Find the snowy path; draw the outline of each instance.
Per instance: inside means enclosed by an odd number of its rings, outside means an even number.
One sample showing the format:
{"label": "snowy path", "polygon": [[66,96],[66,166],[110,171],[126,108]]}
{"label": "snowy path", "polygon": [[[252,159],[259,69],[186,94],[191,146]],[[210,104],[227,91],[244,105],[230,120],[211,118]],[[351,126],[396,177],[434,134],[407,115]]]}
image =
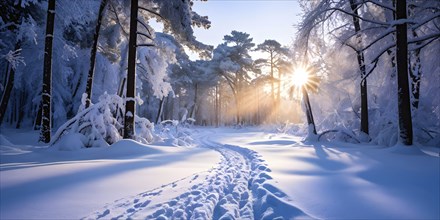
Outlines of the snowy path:
{"label": "snowy path", "polygon": [[222,145],[211,141],[205,136],[201,141],[203,147],[211,148],[221,154],[221,161],[213,168],[206,172],[198,173],[150,191],[142,193],[134,197],[122,199],[108,205],[103,210],[97,211],[84,219],[134,218],[164,219],[272,219],[281,217],[285,219],[300,218],[311,218],[303,212],[289,203],[289,198],[282,192],[268,182],[271,178],[269,169],[259,154],[249,149],[230,145]]}

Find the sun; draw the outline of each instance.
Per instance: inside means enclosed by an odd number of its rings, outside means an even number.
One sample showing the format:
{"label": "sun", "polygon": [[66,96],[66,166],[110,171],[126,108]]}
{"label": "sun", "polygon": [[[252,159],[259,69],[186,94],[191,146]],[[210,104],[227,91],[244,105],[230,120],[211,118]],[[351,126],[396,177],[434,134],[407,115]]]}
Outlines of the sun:
{"label": "sun", "polygon": [[309,79],[309,71],[306,69],[302,67],[297,67],[299,68],[296,68],[292,75],[292,78],[291,78],[293,85],[297,87],[301,87],[306,84],[308,83]]}

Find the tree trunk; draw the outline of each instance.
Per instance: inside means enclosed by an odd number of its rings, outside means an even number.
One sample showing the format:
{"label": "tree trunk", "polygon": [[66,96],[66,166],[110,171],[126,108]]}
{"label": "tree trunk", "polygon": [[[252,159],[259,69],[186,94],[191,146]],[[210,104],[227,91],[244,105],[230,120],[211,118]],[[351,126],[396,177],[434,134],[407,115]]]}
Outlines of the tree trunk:
{"label": "tree trunk", "polygon": [[[365,63],[364,53],[362,51],[356,50],[357,58],[358,63],[361,75],[361,81],[360,85],[361,93],[361,129],[360,127],[361,132],[366,133],[364,134],[369,134],[368,113],[368,106],[367,87],[367,83],[366,78],[363,78],[366,76]],[[360,34],[358,34],[361,30],[360,24],[358,16],[357,5],[354,1],[355,0],[350,0],[350,6],[355,16],[352,16],[354,28],[355,28],[355,33],[357,34],[356,38],[357,40],[356,44],[362,44],[362,39]]]}
{"label": "tree trunk", "polygon": [[18,97],[19,95],[19,106],[21,106],[18,110],[18,118],[16,124],[16,129],[19,129],[24,118],[24,109],[26,96],[24,91],[20,91]]}
{"label": "tree trunk", "polygon": [[51,86],[52,82],[52,50],[54,29],[55,9],[55,0],[49,0],[48,3],[47,19],[46,28],[45,46],[44,63],[43,78],[42,101],[42,123],[40,135],[40,141],[45,143],[49,143],[51,138],[51,100],[52,90]]}
{"label": "tree trunk", "polygon": [[118,91],[118,95],[121,97],[123,97],[124,93],[124,89],[126,81],[126,77],[125,77],[121,80],[120,85]]}
{"label": "tree trunk", "polygon": [[90,64],[87,80],[86,89],[87,98],[86,101],[86,108],[90,107],[93,82],[94,71],[96,59],[97,48],[99,36],[100,29],[105,7],[106,7],[108,0],[102,0],[100,4],[98,15],[97,22],[95,29],[93,40],[93,43],[91,51]]}
{"label": "tree trunk", "polygon": [[306,110],[307,121],[309,126],[312,125],[313,127],[313,132],[316,136],[317,133],[316,128],[314,121],[313,115],[310,103],[308,95],[308,93],[305,87],[303,85],[302,89],[304,100],[304,102]]}
{"label": "tree trunk", "polygon": [[270,62],[271,86],[271,96],[272,100],[271,100],[273,105],[272,108],[271,118],[271,122],[275,122],[274,117],[276,117],[276,113],[275,115],[274,113],[276,110],[275,89],[275,83],[274,72],[273,55],[273,51],[270,51]]}
{"label": "tree trunk", "polygon": [[281,98],[281,73],[278,69],[278,74],[277,91],[277,95],[275,108],[276,116],[276,122],[278,123],[280,118],[280,114]]}
{"label": "tree trunk", "polygon": [[13,87],[15,75],[15,69],[10,65],[12,64],[7,63],[7,77],[5,89],[2,96],[0,104],[0,125],[1,125],[5,114],[7,109],[7,105],[8,105],[11,94],[12,89]]}
{"label": "tree trunk", "polygon": [[196,82],[194,89],[194,99],[193,101],[194,103],[191,109],[191,111],[189,115],[189,117],[195,119],[195,115],[197,110],[197,101],[198,97],[197,99],[198,93],[198,85]]}
{"label": "tree trunk", "polygon": [[219,84],[218,87],[218,111],[217,109],[218,115],[218,126],[220,126],[222,122],[222,101],[221,84]]}
{"label": "tree trunk", "polygon": [[34,130],[38,130],[41,129],[42,115],[42,104],[40,100],[40,103],[38,107],[38,111],[36,116],[34,126]]}
{"label": "tree trunk", "polygon": [[220,105],[219,100],[219,87],[217,84],[215,87],[215,124],[217,128],[219,125],[219,103]]}
{"label": "tree trunk", "polygon": [[138,6],[138,0],[131,0],[130,30],[129,37],[128,63],[127,80],[126,103],[126,108],[124,124],[124,138],[132,139],[134,135],[134,128],[135,106],[135,94],[136,86],[135,82],[136,74],[136,54],[137,32]]}
{"label": "tree trunk", "polygon": [[164,104],[166,97],[163,97],[160,101],[159,107],[156,119],[156,124],[159,124],[161,121],[161,116],[162,118]]}
{"label": "tree trunk", "polygon": [[[399,134],[400,140],[403,144],[408,145],[412,145],[413,141],[412,120],[411,116],[410,101],[409,89],[408,80],[408,56],[407,33],[407,23],[403,23],[396,26],[396,54],[397,68],[397,72],[398,100],[399,126]],[[400,0],[396,2],[396,10],[397,20],[407,19],[407,11],[406,0]]]}
{"label": "tree trunk", "polygon": [[[396,65],[395,50],[389,49],[387,52],[391,59],[390,58],[391,62],[392,70],[391,76],[392,78],[396,77]],[[392,15],[392,21],[396,20],[396,14],[393,10]],[[391,35],[394,42],[396,39],[396,34],[394,31]],[[396,5],[396,0],[392,0],[392,5],[394,9]],[[389,22],[391,21],[387,19],[387,22]]]}
{"label": "tree trunk", "polygon": [[240,125],[240,112],[239,105],[238,94],[234,93],[235,98],[236,110],[236,119],[237,125]]}

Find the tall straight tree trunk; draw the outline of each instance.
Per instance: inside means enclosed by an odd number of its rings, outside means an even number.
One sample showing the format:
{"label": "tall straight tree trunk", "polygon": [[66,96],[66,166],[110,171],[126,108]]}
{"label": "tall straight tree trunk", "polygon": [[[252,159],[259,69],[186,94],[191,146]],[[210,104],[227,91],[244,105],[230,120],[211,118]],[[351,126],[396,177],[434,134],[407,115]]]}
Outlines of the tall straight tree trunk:
{"label": "tall straight tree trunk", "polygon": [[219,89],[217,84],[215,87],[215,107],[214,105],[215,109],[215,124],[217,128],[219,125]]}
{"label": "tall straight tree trunk", "polygon": [[7,76],[5,89],[1,98],[0,107],[0,124],[2,124],[3,119],[6,112],[7,106],[8,105],[11,94],[12,89],[13,87],[15,75],[15,70],[12,66],[12,65],[8,63],[7,66]]}
{"label": "tall straight tree trunk", "polygon": [[118,91],[118,96],[123,97],[124,93],[124,90],[126,81],[126,77],[125,77],[121,80],[120,85]]}
{"label": "tall straight tree trunk", "polygon": [[24,118],[24,110],[23,106],[25,106],[25,102],[26,96],[24,91],[20,91],[18,97],[19,95],[19,106],[22,106],[18,109],[17,114],[18,112],[18,116],[16,124],[16,129],[19,129]]}
{"label": "tall straight tree trunk", "polygon": [[191,111],[189,115],[189,117],[193,118],[194,120],[197,109],[198,92],[198,83],[196,83],[194,89],[194,99],[193,101],[194,103],[191,109]]}
{"label": "tall straight tree trunk", "polygon": [[[9,101],[13,87],[15,78],[15,67],[13,66],[8,62],[6,66],[6,72],[7,70],[6,79],[6,84],[5,89],[1,98],[0,105],[0,124],[2,124],[3,119],[6,112]],[[18,41],[15,45],[15,51],[19,50],[21,46],[21,41]]]}
{"label": "tall straight tree trunk", "polygon": [[40,103],[38,107],[38,111],[35,119],[34,126],[34,130],[39,130],[41,128],[42,116],[42,103],[40,100]]}
{"label": "tall straight tree trunk", "polygon": [[221,88],[221,84],[219,84],[218,87],[218,111],[217,109],[218,115],[218,125],[219,127],[222,121],[222,97]]}
{"label": "tall straight tree trunk", "polygon": [[[397,68],[397,72],[398,100],[399,126],[399,134],[400,140],[403,144],[408,145],[412,145],[413,141],[412,119],[411,115],[410,100],[408,78],[408,55],[407,32],[407,23],[403,23],[396,26],[396,54]],[[407,11],[406,0],[397,0],[396,3],[396,15],[397,20],[407,19]]]}
{"label": "tall straight tree trunk", "polygon": [[159,124],[161,121],[162,116],[163,112],[163,109],[166,97],[163,97],[160,101],[159,107],[156,119],[156,124]]}
{"label": "tall straight tree trunk", "polygon": [[241,123],[240,110],[239,103],[240,105],[239,97],[238,99],[239,95],[237,94],[235,94],[236,110],[236,117],[237,125],[240,125]]}
{"label": "tall straight tree trunk", "polygon": [[[271,86],[271,95],[273,107],[272,112],[276,112],[276,108],[275,91],[275,85],[274,70],[273,55],[273,51],[270,51],[270,62]],[[271,121],[274,122],[275,122],[274,116],[275,118],[276,116],[277,115],[272,113]]]}
{"label": "tall straight tree trunk", "polygon": [[[361,75],[361,81],[360,85],[361,95],[361,126],[360,130],[366,134],[369,134],[368,113],[368,108],[367,85],[367,81],[365,77],[366,76],[365,63],[364,53],[362,51],[356,50],[357,58],[358,63]],[[356,37],[357,41],[356,43],[360,44],[362,43],[362,39],[360,34],[357,34],[361,31],[359,19],[359,15],[357,9],[357,5],[354,0],[350,0],[350,5],[353,12],[356,16],[352,16],[354,28],[355,28],[355,33],[357,33]]]}
{"label": "tall straight tree trunk", "polygon": [[280,70],[278,70],[278,74],[277,91],[277,96],[276,107],[277,123],[280,116],[279,116],[280,114],[281,98],[281,74]]}
{"label": "tall straight tree trunk", "polygon": [[108,0],[102,0],[100,4],[98,15],[97,22],[95,29],[93,40],[93,43],[91,51],[90,64],[87,80],[86,89],[87,98],[86,101],[86,107],[85,105],[86,108],[90,107],[93,82],[94,70],[95,69],[96,57],[99,34],[105,7],[106,7]]}
{"label": "tall straight tree trunk", "polygon": [[[392,78],[396,77],[396,65],[395,50],[389,49],[387,52],[391,59],[392,71],[391,76]],[[394,10],[392,13],[392,21],[396,20],[396,14]],[[394,31],[391,35],[394,42],[396,39],[396,34]],[[394,9],[396,6],[396,0],[392,0],[392,5]],[[388,20],[387,18],[387,22],[391,22]]]}
{"label": "tall straight tree trunk", "polygon": [[134,135],[134,128],[135,106],[135,92],[136,86],[135,82],[136,74],[136,53],[137,31],[138,7],[138,0],[131,0],[130,30],[129,37],[128,62],[127,80],[126,103],[126,108],[124,124],[124,138],[132,139]]}
{"label": "tall straight tree trunk", "polygon": [[306,112],[307,121],[309,126],[312,125],[313,127],[313,134],[317,135],[316,127],[314,121],[313,115],[310,103],[308,93],[305,87],[303,85],[302,90]]}
{"label": "tall straight tree trunk", "polygon": [[46,27],[45,48],[44,59],[43,78],[42,101],[42,122],[40,136],[40,141],[45,143],[49,143],[51,138],[51,100],[52,90],[51,86],[52,82],[52,50],[54,29],[55,9],[55,0],[49,0],[48,3],[47,20]]}

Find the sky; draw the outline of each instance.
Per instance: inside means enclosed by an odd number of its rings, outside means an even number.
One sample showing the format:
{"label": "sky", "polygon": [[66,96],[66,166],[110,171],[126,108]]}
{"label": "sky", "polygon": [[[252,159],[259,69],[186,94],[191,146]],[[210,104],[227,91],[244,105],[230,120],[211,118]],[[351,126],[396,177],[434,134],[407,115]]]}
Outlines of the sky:
{"label": "sky", "polygon": [[209,0],[205,2],[197,1],[194,3],[193,10],[199,14],[204,16],[208,16],[212,24],[211,28],[207,30],[200,28],[193,28],[198,41],[215,46],[221,43],[224,35],[230,34],[232,30],[248,33],[254,39],[254,43],[259,44],[263,42],[267,39],[275,40],[279,42],[283,45],[289,46],[293,41],[296,31],[294,25],[298,23],[300,19],[299,15],[301,11],[297,0]]}

